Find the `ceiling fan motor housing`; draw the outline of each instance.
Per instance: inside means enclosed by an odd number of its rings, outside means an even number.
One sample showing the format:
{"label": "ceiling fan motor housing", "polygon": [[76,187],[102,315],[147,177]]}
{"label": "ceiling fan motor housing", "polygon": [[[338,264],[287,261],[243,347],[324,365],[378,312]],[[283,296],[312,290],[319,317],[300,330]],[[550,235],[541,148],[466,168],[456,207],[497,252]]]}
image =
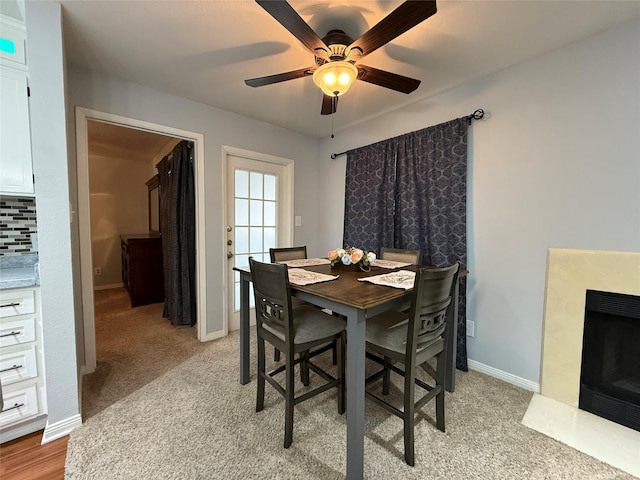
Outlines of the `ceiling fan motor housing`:
{"label": "ceiling fan motor housing", "polygon": [[353,39],[347,35],[341,30],[335,29],[328,32],[326,36],[322,40],[330,50],[329,52],[316,50],[315,61],[317,66],[320,66],[325,63],[332,61],[338,61],[345,60],[355,64],[355,59],[350,58],[349,52],[346,52],[347,46],[353,44]]}

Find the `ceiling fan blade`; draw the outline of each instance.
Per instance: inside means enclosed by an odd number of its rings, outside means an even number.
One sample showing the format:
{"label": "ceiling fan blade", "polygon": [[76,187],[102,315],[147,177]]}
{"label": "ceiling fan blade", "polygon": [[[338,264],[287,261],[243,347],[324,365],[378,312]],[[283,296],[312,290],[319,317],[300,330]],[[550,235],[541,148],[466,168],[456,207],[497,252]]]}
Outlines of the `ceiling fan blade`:
{"label": "ceiling fan blade", "polygon": [[346,50],[358,47],[362,52],[361,57],[369,54],[420,23],[436,13],[436,0],[412,0],[408,1],[407,0],[351,44]]}
{"label": "ceiling fan blade", "polygon": [[329,50],[322,40],[288,3],[286,0],[256,0],[256,2],[312,52],[318,49]]}
{"label": "ceiling fan blade", "polygon": [[415,79],[386,71],[363,65],[359,65],[357,66],[359,73],[357,79],[373,84],[387,88],[407,94],[412,92],[417,89],[421,82],[420,80]]}
{"label": "ceiling fan blade", "polygon": [[338,97],[332,97],[327,95],[323,95],[322,106],[321,111],[321,115],[330,115],[336,113],[337,109]]}
{"label": "ceiling fan blade", "polygon": [[254,78],[245,80],[245,84],[252,87],[258,87],[281,82],[312,75],[314,68],[311,67],[288,72],[261,77]]}

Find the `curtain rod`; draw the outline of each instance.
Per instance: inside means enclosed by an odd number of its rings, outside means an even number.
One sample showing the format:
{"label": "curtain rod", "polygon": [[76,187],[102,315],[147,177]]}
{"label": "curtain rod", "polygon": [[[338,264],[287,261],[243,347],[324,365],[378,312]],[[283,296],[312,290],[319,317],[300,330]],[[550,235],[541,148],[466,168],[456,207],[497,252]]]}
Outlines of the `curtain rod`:
{"label": "curtain rod", "polygon": [[[465,118],[470,125],[473,120],[479,120],[483,118],[485,113],[483,109],[476,109],[473,113],[461,118]],[[347,153],[347,151],[343,151],[345,152],[335,153],[331,153],[330,157],[333,159],[337,158],[338,156],[343,155]]]}

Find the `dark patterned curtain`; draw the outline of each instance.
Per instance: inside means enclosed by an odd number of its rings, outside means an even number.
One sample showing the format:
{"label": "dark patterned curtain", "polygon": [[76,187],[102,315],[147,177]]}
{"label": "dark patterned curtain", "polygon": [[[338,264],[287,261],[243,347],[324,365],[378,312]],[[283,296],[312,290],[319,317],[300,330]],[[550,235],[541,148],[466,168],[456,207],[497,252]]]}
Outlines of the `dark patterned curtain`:
{"label": "dark patterned curtain", "polygon": [[381,246],[393,245],[393,219],[395,183],[395,163],[396,149],[394,143],[390,141],[384,141],[348,152],[346,171],[344,233],[343,242],[345,246],[354,246],[378,253]]}
{"label": "dark patterned curtain", "polygon": [[[353,245],[366,247],[368,235],[380,240],[370,248],[378,253],[381,246],[422,250],[424,264],[440,267],[460,261],[462,269],[467,269],[466,223],[467,134],[469,119],[461,118],[347,152],[347,168],[344,241]],[[466,277],[461,277],[460,282],[457,340],[457,368],[467,371],[466,334]],[[366,219],[380,213],[371,207],[380,204],[387,204],[386,219],[376,221],[375,226],[383,225],[389,232],[382,235],[374,228],[369,228]],[[369,184],[370,176],[376,179],[369,188],[350,191],[355,181]],[[395,161],[386,163],[384,170],[379,168],[379,161],[366,161],[381,156]],[[359,229],[353,229],[354,220],[345,217],[355,214],[364,219]],[[352,159],[359,159],[357,171],[352,168]],[[390,183],[392,187],[381,189],[375,185]],[[367,195],[360,195],[364,189]]]}
{"label": "dark patterned curtain", "polygon": [[157,165],[160,183],[160,223],[162,236],[165,294],[163,317],[167,318],[175,325],[194,325],[196,321],[195,249],[195,201],[193,155],[193,144],[185,140],[181,142],[165,157]]}

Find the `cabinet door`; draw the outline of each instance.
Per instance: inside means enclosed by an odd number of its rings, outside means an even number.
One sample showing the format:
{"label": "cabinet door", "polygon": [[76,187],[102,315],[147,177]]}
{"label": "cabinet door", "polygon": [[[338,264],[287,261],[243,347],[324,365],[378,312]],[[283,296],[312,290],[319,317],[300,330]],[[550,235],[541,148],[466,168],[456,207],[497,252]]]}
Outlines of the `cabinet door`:
{"label": "cabinet door", "polygon": [[0,176],[0,192],[11,194],[28,194],[33,195],[34,191],[30,137],[27,86],[27,73],[5,68],[0,68],[0,157],[1,161]]}

